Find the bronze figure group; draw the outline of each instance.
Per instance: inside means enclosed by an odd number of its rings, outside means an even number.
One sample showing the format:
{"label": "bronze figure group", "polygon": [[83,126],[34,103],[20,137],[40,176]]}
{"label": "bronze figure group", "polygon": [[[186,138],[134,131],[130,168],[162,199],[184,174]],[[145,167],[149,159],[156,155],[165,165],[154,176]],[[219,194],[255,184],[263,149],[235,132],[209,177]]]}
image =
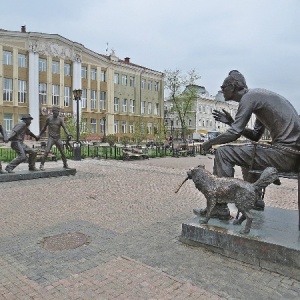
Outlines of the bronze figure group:
{"label": "bronze figure group", "polygon": [[[68,168],[66,156],[64,151],[60,133],[62,127],[70,140],[71,136],[69,132],[65,125],[64,120],[59,115],[59,111],[60,111],[58,107],[52,107],[52,114],[47,118],[45,126],[42,129],[39,135],[37,136],[30,131],[29,127],[33,119],[30,114],[26,114],[22,116],[21,121],[16,124],[13,128],[11,133],[8,138],[6,131],[0,124],[0,133],[2,134],[4,143],[5,142],[11,141],[11,148],[17,153],[17,157],[10,162],[5,168],[5,172],[2,168],[2,165],[0,161],[0,174],[9,173],[14,173],[14,169],[21,163],[26,161],[28,155],[29,171],[45,171],[44,164],[46,159],[53,145],[56,145],[61,154],[62,159],[64,168]],[[41,164],[38,170],[35,165],[37,156],[37,152],[35,148],[31,148],[23,142],[26,134],[32,137],[37,141],[39,141],[41,136],[45,132],[48,127],[48,140],[46,148],[44,153],[41,159]]]}

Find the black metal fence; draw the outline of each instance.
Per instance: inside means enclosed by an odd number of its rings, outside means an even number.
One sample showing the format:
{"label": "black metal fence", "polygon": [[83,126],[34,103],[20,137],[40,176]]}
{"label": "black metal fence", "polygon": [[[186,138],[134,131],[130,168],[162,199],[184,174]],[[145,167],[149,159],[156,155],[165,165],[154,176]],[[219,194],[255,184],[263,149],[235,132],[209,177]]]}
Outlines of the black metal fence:
{"label": "black metal fence", "polygon": [[[171,156],[175,157],[194,156],[200,153],[200,145],[183,144],[177,145],[157,146],[153,145],[146,147],[130,146],[126,149],[139,149],[150,158],[162,157]],[[81,146],[81,158],[93,158],[112,159],[123,160],[123,151],[124,147],[120,146],[114,146],[92,145],[87,144]],[[0,160],[5,162],[9,162],[16,157],[16,152],[10,148],[0,148]],[[74,150],[70,150],[65,147],[65,152],[68,159],[74,159]],[[51,152],[56,155],[57,159],[61,159],[61,155],[56,147],[52,147]],[[40,156],[42,153],[42,149],[36,149]]]}

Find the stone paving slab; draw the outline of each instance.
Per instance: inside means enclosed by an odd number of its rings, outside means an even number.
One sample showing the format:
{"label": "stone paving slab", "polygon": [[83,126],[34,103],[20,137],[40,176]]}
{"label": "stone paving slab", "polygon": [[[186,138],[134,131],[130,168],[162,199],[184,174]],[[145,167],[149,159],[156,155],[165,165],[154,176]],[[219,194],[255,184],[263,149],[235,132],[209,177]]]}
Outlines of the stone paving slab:
{"label": "stone paving slab", "polygon": [[[15,277],[14,281],[18,284],[7,281],[0,287],[0,299],[97,299],[101,300],[114,299],[118,299],[122,300],[127,299],[133,300],[148,299],[158,300],[171,299],[205,299],[218,300],[223,298],[208,292],[188,282],[181,280],[127,257],[117,257],[100,266],[94,267],[79,273],[74,273],[70,276],[54,282],[50,285],[42,286],[18,272],[14,271],[11,275]],[[2,264],[0,259],[1,266],[5,268],[10,266]]]}

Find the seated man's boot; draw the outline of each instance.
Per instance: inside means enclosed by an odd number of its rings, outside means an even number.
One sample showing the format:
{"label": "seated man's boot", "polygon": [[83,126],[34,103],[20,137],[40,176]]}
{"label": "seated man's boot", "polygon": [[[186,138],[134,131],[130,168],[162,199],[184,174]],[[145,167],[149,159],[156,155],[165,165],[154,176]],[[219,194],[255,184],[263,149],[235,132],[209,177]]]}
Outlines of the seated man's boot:
{"label": "seated man's boot", "polygon": [[[230,211],[227,205],[228,204],[217,204],[212,211],[211,216],[213,218],[218,218],[221,220],[229,220],[230,218]],[[201,217],[206,216],[207,210],[207,208],[203,209],[193,209],[193,213],[196,215],[201,216]]]}
{"label": "seated man's boot", "polygon": [[253,208],[255,210],[264,211],[265,205],[265,201],[264,203],[263,199],[260,198],[255,204]]}

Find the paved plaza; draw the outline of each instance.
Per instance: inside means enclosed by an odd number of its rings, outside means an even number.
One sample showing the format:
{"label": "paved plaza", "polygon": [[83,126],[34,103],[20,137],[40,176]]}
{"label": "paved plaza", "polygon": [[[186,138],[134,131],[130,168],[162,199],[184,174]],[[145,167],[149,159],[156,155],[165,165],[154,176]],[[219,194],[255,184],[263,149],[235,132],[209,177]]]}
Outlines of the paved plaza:
{"label": "paved plaza", "polygon": [[[158,299],[300,299],[300,282],[296,280],[216,254],[203,248],[188,246],[179,242],[182,222],[193,217],[192,209],[204,207],[206,201],[191,181],[186,182],[178,193],[173,193],[186,176],[186,170],[202,163],[211,171],[213,163],[213,157],[195,156],[197,157],[161,158],[147,160],[125,161],[90,159],[79,161],[69,161],[69,167],[78,169],[75,176],[16,181],[1,184],[0,221],[0,299],[130,299]],[[267,206],[297,210],[297,181],[282,179],[282,186],[271,185],[267,190],[265,198]],[[62,162],[45,162],[45,168],[62,168]],[[15,171],[27,169],[26,164],[21,164]],[[241,177],[240,170],[236,169],[236,176]]]}

